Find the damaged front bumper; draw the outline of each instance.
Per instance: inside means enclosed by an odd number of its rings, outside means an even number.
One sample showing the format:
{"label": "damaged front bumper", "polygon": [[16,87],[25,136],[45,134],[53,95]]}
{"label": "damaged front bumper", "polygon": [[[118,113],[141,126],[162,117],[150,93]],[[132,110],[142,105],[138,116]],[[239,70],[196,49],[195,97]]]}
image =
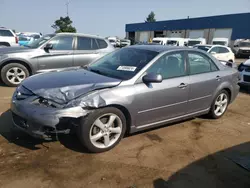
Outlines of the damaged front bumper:
{"label": "damaged front bumper", "polygon": [[62,133],[66,134],[69,133],[72,126],[72,122],[73,124],[75,119],[76,120],[87,115],[91,111],[86,110],[79,106],[75,107],[65,108],[55,108],[36,105],[32,103],[33,98],[22,100],[17,100],[15,96],[12,99],[11,105],[12,117],[14,125],[18,128],[34,137],[41,138],[47,140],[51,140],[53,134]]}

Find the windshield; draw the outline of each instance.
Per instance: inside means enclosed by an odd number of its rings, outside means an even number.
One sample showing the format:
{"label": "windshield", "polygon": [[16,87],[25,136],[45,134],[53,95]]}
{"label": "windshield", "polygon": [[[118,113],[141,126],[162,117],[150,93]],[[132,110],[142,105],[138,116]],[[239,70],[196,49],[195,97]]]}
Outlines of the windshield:
{"label": "windshield", "polygon": [[188,46],[193,46],[199,44],[201,44],[201,41],[190,41],[192,40],[188,41]]}
{"label": "windshield", "polygon": [[49,40],[56,35],[54,34],[49,34],[51,35],[46,35],[37,40],[34,41],[27,45],[27,47],[33,48],[37,48]]}
{"label": "windshield", "polygon": [[239,45],[241,47],[250,47],[250,42],[240,42]]}
{"label": "windshield", "polygon": [[211,47],[212,46],[195,46],[193,47],[207,52]]}
{"label": "windshield", "polygon": [[224,41],[213,41],[213,45],[226,45],[226,42]]}
{"label": "windshield", "polygon": [[131,79],[134,76],[148,63],[159,53],[157,52],[133,48],[123,48],[121,49],[113,52],[96,61],[95,63],[91,64],[88,66],[88,70],[91,71],[104,75],[111,77],[120,79],[125,80]]}
{"label": "windshield", "polygon": [[176,45],[177,43],[177,41],[173,40],[168,40],[167,43],[169,45]]}

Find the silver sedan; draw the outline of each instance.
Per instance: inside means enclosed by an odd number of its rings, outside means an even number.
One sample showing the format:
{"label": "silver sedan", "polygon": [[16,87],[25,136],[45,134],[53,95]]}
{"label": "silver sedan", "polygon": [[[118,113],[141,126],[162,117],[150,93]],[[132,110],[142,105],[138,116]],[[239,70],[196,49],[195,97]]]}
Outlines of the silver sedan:
{"label": "silver sedan", "polygon": [[125,133],[131,133],[193,117],[206,114],[215,119],[222,117],[230,103],[234,101],[239,91],[239,75],[237,70],[223,65],[217,60],[205,52],[195,49],[154,45],[137,45],[123,48],[111,53],[83,68],[42,74],[29,77],[18,87],[13,96],[11,109],[13,113],[13,120],[15,125],[22,130],[34,136],[50,140],[51,135],[61,133],[68,134],[70,130],[75,129],[83,145],[92,152],[103,152],[109,150],[119,143]]}

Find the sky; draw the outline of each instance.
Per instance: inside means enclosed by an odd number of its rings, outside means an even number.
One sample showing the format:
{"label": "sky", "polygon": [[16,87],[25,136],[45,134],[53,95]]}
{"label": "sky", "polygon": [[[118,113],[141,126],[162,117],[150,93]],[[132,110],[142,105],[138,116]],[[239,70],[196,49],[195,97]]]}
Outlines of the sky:
{"label": "sky", "polygon": [[[111,36],[125,37],[125,24],[143,22],[147,16],[151,11],[155,12],[157,21],[163,20],[180,19],[187,18],[188,15],[190,18],[197,17],[210,16],[217,15],[239,13],[250,12],[250,0],[69,0],[69,15],[73,22],[73,26],[76,26],[77,32],[91,34],[100,35],[104,37]],[[62,16],[66,16],[66,4],[67,0],[0,0],[0,26],[14,29],[18,32],[41,32],[44,34],[55,32],[51,26],[55,20]]]}

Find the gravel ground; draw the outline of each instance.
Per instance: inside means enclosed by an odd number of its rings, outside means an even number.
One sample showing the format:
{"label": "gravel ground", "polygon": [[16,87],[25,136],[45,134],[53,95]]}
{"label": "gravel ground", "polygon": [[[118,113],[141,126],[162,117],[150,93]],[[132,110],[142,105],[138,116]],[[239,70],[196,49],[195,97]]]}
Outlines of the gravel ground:
{"label": "gravel ground", "polygon": [[58,141],[45,142],[34,139],[12,128],[11,116],[9,111],[10,97],[14,89],[0,86],[0,187],[3,188],[43,188],[64,188],[68,187],[83,188],[87,187],[94,188],[114,188],[118,187],[127,188],[145,188],[149,187],[157,188],[166,187],[170,188],[174,187],[199,188],[223,187],[227,188],[232,187],[250,187],[250,118],[249,114],[250,108],[250,95],[243,90],[239,95],[236,100],[229,108],[224,117],[218,120],[210,120],[202,117],[191,119],[186,121],[164,126],[160,128],[125,137],[118,146],[109,152],[98,154],[89,154],[79,143],[75,136],[61,136]]}

